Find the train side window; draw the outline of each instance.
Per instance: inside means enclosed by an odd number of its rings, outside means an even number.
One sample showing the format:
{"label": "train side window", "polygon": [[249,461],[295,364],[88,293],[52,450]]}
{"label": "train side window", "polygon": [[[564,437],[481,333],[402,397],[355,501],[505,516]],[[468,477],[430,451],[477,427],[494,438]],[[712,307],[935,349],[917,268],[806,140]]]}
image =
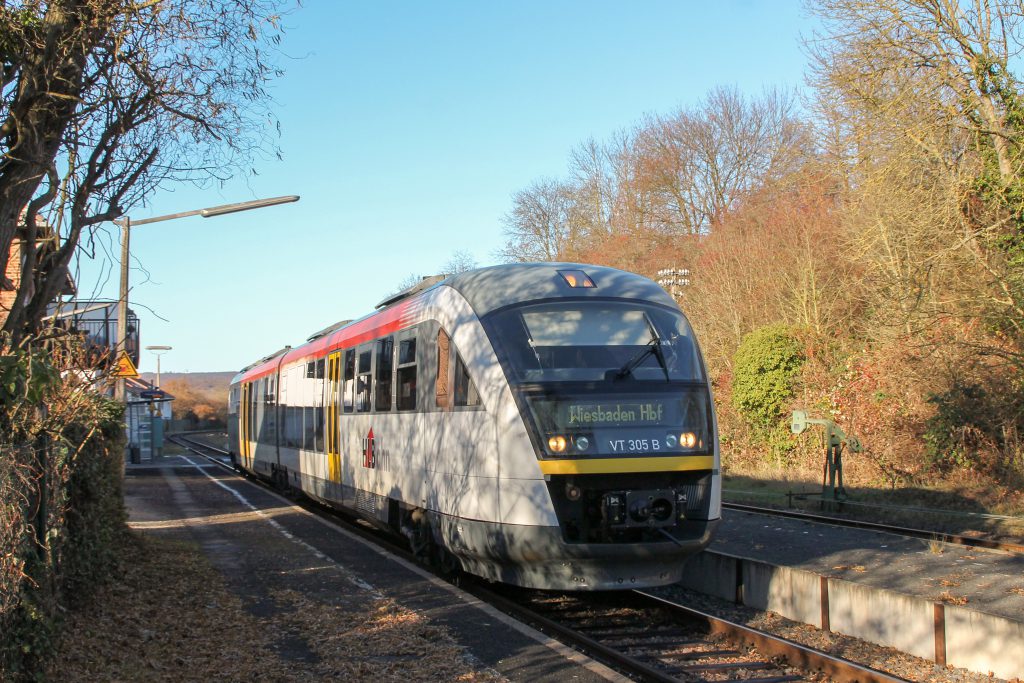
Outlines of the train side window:
{"label": "train side window", "polygon": [[439,407],[449,407],[449,395],[448,391],[449,377],[450,340],[449,336],[443,329],[439,329],[437,340],[437,373],[435,393],[436,397],[436,405]]}
{"label": "train side window", "polygon": [[302,407],[303,421],[303,439],[302,448],[305,450],[315,450],[315,408],[308,406]]}
{"label": "train side window", "polygon": [[344,369],[343,402],[343,409],[345,413],[352,413],[354,408],[355,370],[355,350],[351,349],[345,352]]}
{"label": "train side window", "polygon": [[397,410],[416,410],[416,373],[417,369],[416,362],[416,337],[411,337],[400,341],[398,353],[397,388]]}
{"label": "train side window", "polygon": [[480,396],[472,380],[469,375],[466,365],[457,351],[455,357],[454,382],[454,406],[477,406],[481,404]]}
{"label": "train side window", "polygon": [[319,379],[323,379],[325,376],[325,359],[322,358],[316,361],[315,370],[315,378]]}
{"label": "train side window", "polygon": [[252,386],[253,395],[254,421],[253,420],[252,440],[258,443],[263,442],[263,420],[265,412],[263,406],[264,398],[263,394],[266,380],[260,379],[254,382]]}
{"label": "train side window", "polygon": [[313,407],[314,431],[314,450],[318,452],[324,452],[324,439],[325,431],[324,426],[325,413],[323,407]]}
{"label": "train side window", "polygon": [[292,448],[301,448],[302,444],[302,406],[288,406],[286,410],[286,445]]}
{"label": "train side window", "polygon": [[275,377],[272,375],[267,378],[265,399],[264,418],[264,428],[265,442],[269,445],[276,445],[278,438],[278,423],[275,388]]}
{"label": "train side window", "polygon": [[369,347],[358,353],[355,406],[357,412],[366,412],[370,411],[371,407],[372,373],[371,375],[372,359],[372,347]]}
{"label": "train side window", "polygon": [[306,375],[305,373],[306,378],[314,378],[316,370],[315,369],[315,365],[316,365],[314,361],[310,361],[306,363]]}
{"label": "train side window", "polygon": [[390,411],[392,407],[392,397],[391,393],[393,374],[393,337],[389,336],[376,341],[377,352],[376,356],[377,360],[376,375],[376,392],[375,407],[376,411]]}

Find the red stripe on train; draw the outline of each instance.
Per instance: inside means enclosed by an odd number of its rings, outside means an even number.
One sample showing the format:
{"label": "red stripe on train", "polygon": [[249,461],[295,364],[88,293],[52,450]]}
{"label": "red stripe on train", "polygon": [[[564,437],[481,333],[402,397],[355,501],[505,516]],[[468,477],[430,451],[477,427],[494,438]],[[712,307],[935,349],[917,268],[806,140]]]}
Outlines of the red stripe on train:
{"label": "red stripe on train", "polygon": [[251,382],[270,375],[276,372],[280,364],[290,364],[300,360],[314,360],[325,357],[334,350],[350,348],[373,339],[400,331],[414,322],[406,316],[413,306],[414,301],[406,300],[377,314],[356,322],[326,336],[288,351],[283,357],[279,356],[249,370],[240,378],[239,382]]}

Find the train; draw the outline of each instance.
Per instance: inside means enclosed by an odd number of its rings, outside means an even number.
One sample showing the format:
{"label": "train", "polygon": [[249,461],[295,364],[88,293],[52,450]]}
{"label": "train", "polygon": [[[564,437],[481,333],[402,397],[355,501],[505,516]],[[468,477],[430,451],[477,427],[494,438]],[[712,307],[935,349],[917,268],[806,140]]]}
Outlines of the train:
{"label": "train", "polygon": [[385,299],[366,317],[337,323],[244,368],[232,380],[229,393],[229,451],[237,469],[304,494],[406,538],[417,559],[442,571],[464,571],[495,582],[549,590],[607,590],[665,585],[680,580],[685,559],[708,545],[721,516],[720,452],[711,384],[693,330],[673,298],[651,279],[619,269],[577,263],[504,264],[426,279]]}

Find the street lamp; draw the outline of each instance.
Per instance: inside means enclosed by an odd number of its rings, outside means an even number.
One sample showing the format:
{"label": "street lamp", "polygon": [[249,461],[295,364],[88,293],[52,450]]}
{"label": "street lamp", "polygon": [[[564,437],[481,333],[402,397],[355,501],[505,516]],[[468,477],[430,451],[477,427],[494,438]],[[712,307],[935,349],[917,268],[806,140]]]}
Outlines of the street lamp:
{"label": "street lamp", "polygon": [[172,346],[162,345],[151,345],[144,348],[153,353],[156,357],[156,388],[159,388],[161,384],[160,379],[161,374],[160,369],[160,356],[166,352],[172,350]]}
{"label": "street lamp", "polygon": [[[129,241],[131,227],[197,215],[205,218],[298,201],[299,195],[284,196],[248,201],[153,217],[133,221],[126,215],[112,221],[121,228],[120,291],[119,295],[117,321],[117,356],[119,359],[126,349],[127,328],[129,260]],[[118,378],[115,387],[115,399],[121,402],[125,401],[125,378]]]}

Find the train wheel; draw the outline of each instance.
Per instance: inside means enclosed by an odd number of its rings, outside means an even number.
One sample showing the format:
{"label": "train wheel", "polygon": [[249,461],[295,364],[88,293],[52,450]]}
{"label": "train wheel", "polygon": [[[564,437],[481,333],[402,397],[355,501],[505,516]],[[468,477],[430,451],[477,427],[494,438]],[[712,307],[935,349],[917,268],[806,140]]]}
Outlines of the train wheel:
{"label": "train wheel", "polygon": [[429,521],[424,511],[417,509],[409,513],[403,526],[403,531],[409,542],[411,550],[417,562],[429,568],[447,580],[455,581],[462,568],[459,559],[445,548],[437,543],[434,538]]}
{"label": "train wheel", "polygon": [[417,562],[427,566],[431,564],[432,549],[435,545],[432,536],[428,521],[422,510],[412,510],[406,517],[406,520],[402,527],[403,532],[410,544],[410,548]]}
{"label": "train wheel", "polygon": [[462,569],[461,563],[457,557],[445,548],[435,545],[435,549],[433,567],[441,576],[447,580],[457,583]]}

